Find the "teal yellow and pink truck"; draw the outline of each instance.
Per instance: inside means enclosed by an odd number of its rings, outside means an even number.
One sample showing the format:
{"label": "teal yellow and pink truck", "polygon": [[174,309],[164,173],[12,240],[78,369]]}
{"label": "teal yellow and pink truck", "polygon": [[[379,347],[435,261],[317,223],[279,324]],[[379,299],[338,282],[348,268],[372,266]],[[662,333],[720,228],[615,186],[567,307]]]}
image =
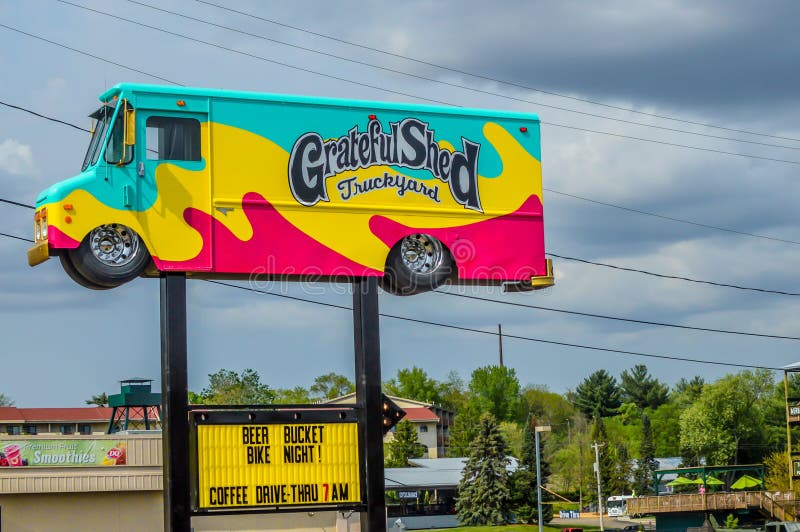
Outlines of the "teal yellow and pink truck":
{"label": "teal yellow and pink truck", "polygon": [[91,116],[93,125],[90,143],[79,174],[49,187],[37,197],[34,218],[35,245],[27,252],[31,267],[57,255],[68,275],[81,284],[94,289],[109,289],[141,276],[157,276],[161,272],[183,272],[201,278],[343,279],[378,275],[385,289],[401,295],[431,290],[443,284],[505,285],[510,290],[529,290],[553,285],[552,265],[545,256],[542,199],[540,127],[536,114],[122,83],[100,95],[101,106]]}

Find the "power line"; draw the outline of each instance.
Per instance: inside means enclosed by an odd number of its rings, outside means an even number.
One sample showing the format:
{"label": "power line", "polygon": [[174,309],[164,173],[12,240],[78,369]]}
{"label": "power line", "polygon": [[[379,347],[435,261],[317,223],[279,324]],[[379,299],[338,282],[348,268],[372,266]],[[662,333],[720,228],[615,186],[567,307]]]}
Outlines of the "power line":
{"label": "power line", "polygon": [[[298,66],[227,47],[214,43],[134,20],[123,17],[64,0],[55,0],[61,3],[126,22],[201,44],[273,64],[355,85],[438,104],[460,107],[446,101],[420,96],[349,79]],[[777,158],[732,152],[727,151],[669,142],[578,127],[550,122],[540,121],[541,125],[547,125],[574,130],[651,143],[700,151],[796,165],[800,165],[800,161],[789,160]]]}
{"label": "power line", "polygon": [[687,224],[710,229],[732,233],[740,235],[792,244],[800,244],[800,242],[796,241],[752,233],[737,230],[668,216],[632,208],[592,199],[547,188],[543,188],[545,191],[556,194],[588,202],[618,209],[625,211],[654,217],[670,221]]}
{"label": "power line", "polygon": [[[26,204],[14,201],[2,198],[0,198],[0,202],[14,205],[30,209],[34,209],[36,208],[32,205]],[[72,124],[68,124],[66,125],[70,125]]]}
{"label": "power line", "polygon": [[407,97],[445,105],[452,105],[446,102],[369,84],[329,74],[271,59],[258,55],[238,50],[155,26],[138,21],[126,18],[116,14],[109,13],[64,0],[55,0],[61,3],[126,22],[194,42],[226,51],[284,67],[329,78],[363,87],[369,88]]}
{"label": "power line", "polygon": [[[504,337],[520,340],[574,348],[658,359],[731,367],[774,370],[783,370],[781,368],[757,365],[752,365],[713,361],[667,355],[661,355],[578,344],[503,333]],[[306,303],[344,310],[352,311],[352,307],[330,303],[312,300],[284,294],[278,294],[257,289],[214,280],[205,279],[204,281],[213,284]],[[497,336],[497,332],[466,327],[450,324],[384,313],[378,313],[382,317],[415,323],[486,335]],[[34,242],[34,240],[4,233],[0,233],[3,236],[29,242]]]}
{"label": "power line", "polygon": [[225,30],[311,53],[351,63],[434,83],[496,97],[596,118],[615,121],[627,124],[704,137],[776,148],[794,150],[800,150],[800,146],[788,146],[696,132],[639,122],[557,106],[478,88],[433,78],[342,56],[328,52],[291,43],[217,23],[159,7],[137,0],[127,0],[128,2],[160,12]]}
{"label": "power line", "polygon": [[0,233],[0,236],[2,236],[10,238],[19,240],[33,243],[35,241],[34,240],[27,238],[5,233]]}
{"label": "power line", "polygon": [[267,18],[221,5],[205,0],[194,0],[200,3],[269,23],[327,39],[359,48],[447,71],[498,83],[580,102],[647,116],[699,126],[764,137],[800,142],[800,139],[769,134],[711,124],[642,111],[622,106],[618,106],[597,101],[533,87],[518,83],[458,69],[400,54],[361,44],[280,22],[276,20]]}
{"label": "power line", "polygon": [[548,252],[546,254],[553,257],[579,262],[596,266],[600,266],[613,269],[644,274],[661,278],[678,280],[721,287],[734,288],[734,289],[790,296],[800,296],[800,293],[765,289],[722,283],[711,281],[701,280],[685,277],[661,274],[639,269],[631,268],[596,262],[578,258],[559,255]]}
{"label": "power line", "polygon": [[[563,256],[552,253],[546,253],[550,256],[597,266],[601,266],[621,270],[649,275],[661,278],[666,278],[710,285],[724,287],[782,295],[796,296],[800,294],[796,293],[735,285],[710,281],[698,280],[690,278],[656,273],[643,270],[601,263],[573,257]],[[8,203],[18,204],[10,200],[2,200]],[[23,207],[33,208],[32,206],[19,204]]]}
{"label": "power line", "polygon": [[729,330],[699,327],[662,322],[643,320],[583,312],[521,303],[509,301],[504,301],[472,295],[446,291],[435,291],[435,293],[445,295],[510,306],[588,317],[617,321],[689,330],[698,331],[766,338],[772,339],[793,340],[800,341],[800,337],[785,336]]}
{"label": "power line", "polygon": [[[775,339],[792,340],[800,340],[800,337],[776,335],[700,327],[628,318],[583,312],[508,301],[502,301],[483,297],[452,292],[438,291],[434,293],[505,305],[581,316],[625,322],[698,331]],[[30,242],[34,240],[9,234],[0,233],[0,235]],[[350,309],[342,306],[318,302],[321,304],[342,309]],[[0,201],[9,202],[1,197]],[[32,208],[31,206],[19,204],[23,206]]]}
{"label": "power line", "polygon": [[[716,230],[763,239],[792,244],[800,244],[796,241],[746,232],[668,216],[623,206],[567,193],[545,187],[543,190],[552,193],[625,211],[654,217],[662,219]],[[27,108],[0,101],[0,105],[4,105],[27,113],[86,132],[90,131],[74,124],[39,113]],[[33,206],[20,204],[9,200],[4,200],[0,198],[1,201],[18,205],[30,208],[34,208]]]}
{"label": "power line", "polygon": [[71,51],[130,71],[148,76],[175,85],[182,86],[184,85],[173,81],[166,78],[133,68],[124,64],[113,61],[93,54],[43,37],[42,36],[31,33],[0,23],[0,27],[54,45]]}
{"label": "power line", "polygon": [[2,101],[0,101],[0,105],[15,109],[20,110],[27,113],[58,123],[86,132],[91,132],[89,130],[68,122],[47,116],[38,113],[28,109],[15,105]]}
{"label": "power line", "polygon": [[[744,368],[782,371],[783,368],[712,361],[685,357],[652,354],[571,343],[510,334],[503,332],[504,338],[510,338],[520,340],[574,348],[643,357],[693,363]],[[382,317],[421,324],[486,335],[497,336],[497,332],[471,328],[450,324],[383,313],[378,313]],[[241,286],[220,281],[206,280],[206,282],[286,299],[352,311],[351,307],[305,299],[284,294],[280,294],[259,290],[251,287]]]}

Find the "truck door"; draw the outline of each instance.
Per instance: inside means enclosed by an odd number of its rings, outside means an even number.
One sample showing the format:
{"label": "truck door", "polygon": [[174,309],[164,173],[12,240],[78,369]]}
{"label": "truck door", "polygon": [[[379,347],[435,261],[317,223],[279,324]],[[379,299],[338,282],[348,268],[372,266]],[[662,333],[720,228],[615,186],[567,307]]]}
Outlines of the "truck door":
{"label": "truck door", "polygon": [[211,191],[210,165],[206,154],[210,153],[208,144],[207,114],[187,112],[170,112],[158,110],[140,109],[138,113],[137,120],[139,131],[145,133],[146,142],[141,144],[138,170],[141,186],[141,211],[154,207],[160,210],[156,214],[162,222],[159,231],[164,232],[166,227],[170,234],[152,235],[155,249],[153,253],[166,261],[168,256],[181,255],[181,260],[162,263],[161,268],[167,270],[206,271],[212,268]]}

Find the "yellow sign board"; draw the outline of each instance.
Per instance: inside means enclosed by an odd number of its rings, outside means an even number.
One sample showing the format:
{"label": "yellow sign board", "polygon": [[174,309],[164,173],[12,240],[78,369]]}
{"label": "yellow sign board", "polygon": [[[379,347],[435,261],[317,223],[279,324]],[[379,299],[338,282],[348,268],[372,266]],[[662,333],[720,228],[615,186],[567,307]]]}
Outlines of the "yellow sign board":
{"label": "yellow sign board", "polygon": [[201,424],[197,425],[197,507],[204,510],[215,509],[257,507],[276,507],[298,505],[341,505],[361,502],[358,443],[358,427],[356,423],[278,423],[274,424]]}

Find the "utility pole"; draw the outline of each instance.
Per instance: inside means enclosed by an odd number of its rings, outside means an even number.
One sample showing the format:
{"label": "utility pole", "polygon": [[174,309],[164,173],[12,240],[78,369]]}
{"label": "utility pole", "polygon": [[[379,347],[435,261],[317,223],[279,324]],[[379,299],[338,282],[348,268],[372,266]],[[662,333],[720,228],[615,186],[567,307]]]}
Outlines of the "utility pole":
{"label": "utility pole", "polygon": [[502,330],[501,324],[498,324],[498,330],[499,352],[499,364],[501,368],[504,366],[503,357]]}
{"label": "utility pole", "polygon": [[594,467],[596,474],[597,483],[598,499],[598,506],[600,521],[600,530],[604,532],[603,509],[602,501],[601,484],[600,470],[599,455],[599,449],[603,444],[599,444],[595,441],[592,446],[594,448],[596,460],[595,459]]}

